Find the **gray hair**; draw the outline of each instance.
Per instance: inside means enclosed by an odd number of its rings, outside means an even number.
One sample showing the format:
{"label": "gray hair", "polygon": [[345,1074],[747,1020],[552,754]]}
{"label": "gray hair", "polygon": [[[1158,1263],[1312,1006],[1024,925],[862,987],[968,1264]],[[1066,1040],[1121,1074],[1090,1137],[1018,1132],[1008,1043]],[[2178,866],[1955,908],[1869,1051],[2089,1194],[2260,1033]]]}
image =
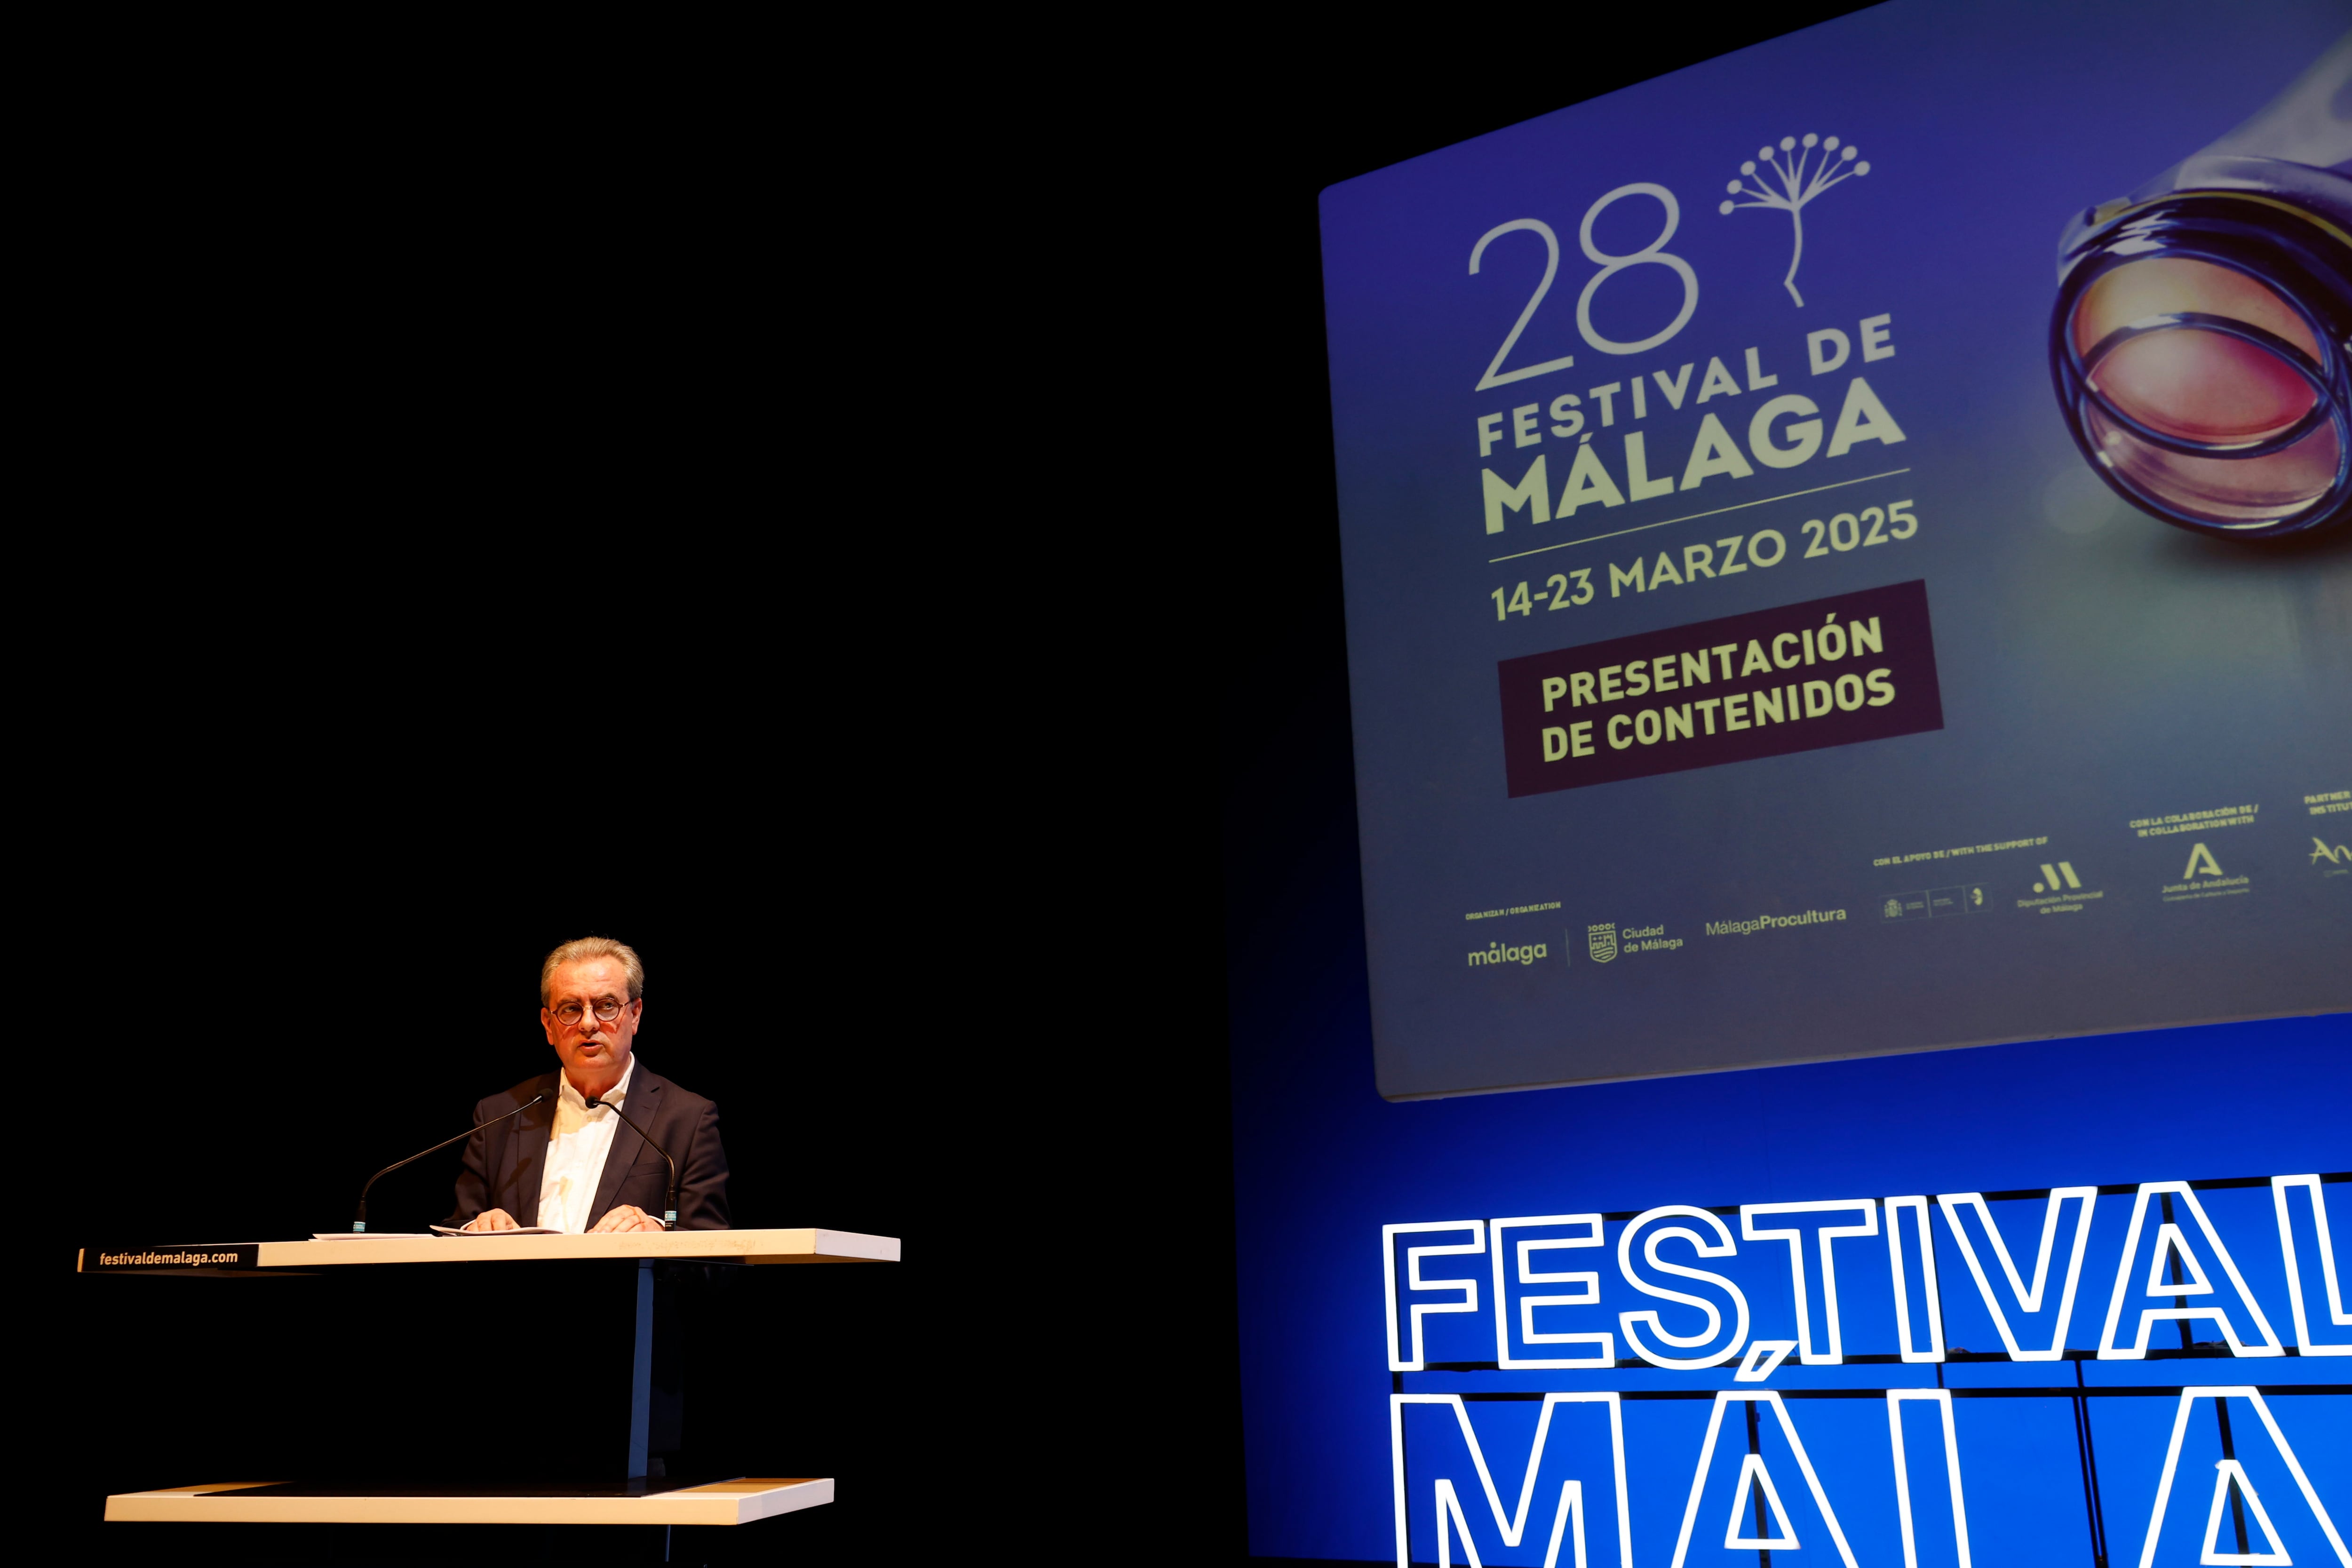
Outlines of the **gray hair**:
{"label": "gray hair", "polygon": [[637,952],[627,944],[610,938],[591,936],[563,942],[548,954],[541,966],[540,992],[543,1008],[550,1004],[552,974],[560,966],[606,958],[617,960],[625,969],[629,1001],[641,1000],[645,983],[645,969]]}

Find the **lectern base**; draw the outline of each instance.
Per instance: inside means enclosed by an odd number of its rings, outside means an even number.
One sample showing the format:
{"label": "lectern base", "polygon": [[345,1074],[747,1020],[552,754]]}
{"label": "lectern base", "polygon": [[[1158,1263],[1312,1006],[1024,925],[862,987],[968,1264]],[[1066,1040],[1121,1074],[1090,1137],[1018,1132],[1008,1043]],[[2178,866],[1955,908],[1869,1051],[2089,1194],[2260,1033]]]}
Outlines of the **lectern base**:
{"label": "lectern base", "polygon": [[475,1488],[415,1488],[395,1492],[358,1489],[330,1494],[326,1489],[279,1489],[279,1482],[222,1483],[108,1496],[104,1518],[109,1521],[257,1523],[738,1525],[833,1501],[835,1482],[829,1479],[734,1479],[632,1496],[618,1492],[593,1494],[554,1488],[501,1492]]}

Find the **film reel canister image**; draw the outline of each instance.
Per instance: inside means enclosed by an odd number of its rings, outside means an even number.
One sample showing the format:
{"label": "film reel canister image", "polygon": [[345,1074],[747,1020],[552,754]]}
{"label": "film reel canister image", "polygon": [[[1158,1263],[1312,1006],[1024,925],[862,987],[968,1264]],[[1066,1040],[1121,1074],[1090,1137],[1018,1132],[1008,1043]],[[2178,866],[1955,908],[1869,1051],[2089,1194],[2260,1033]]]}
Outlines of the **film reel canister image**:
{"label": "film reel canister image", "polygon": [[2263,539],[2311,535],[2352,517],[2352,180],[2342,163],[2332,167],[2231,150],[2259,141],[2311,157],[2352,139],[2352,47],[2340,46],[2251,125],[2127,197],[2080,215],[2063,241],[2050,355],[2060,405],[2078,447],[2105,480],[2133,504],[2171,523],[2207,534]]}

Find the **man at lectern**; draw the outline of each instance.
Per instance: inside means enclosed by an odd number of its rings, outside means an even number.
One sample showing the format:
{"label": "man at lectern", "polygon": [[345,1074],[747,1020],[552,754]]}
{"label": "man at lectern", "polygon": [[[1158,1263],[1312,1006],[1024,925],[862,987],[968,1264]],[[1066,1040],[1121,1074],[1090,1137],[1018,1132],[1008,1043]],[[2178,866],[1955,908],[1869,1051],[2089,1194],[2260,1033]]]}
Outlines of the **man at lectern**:
{"label": "man at lectern", "polygon": [[[644,969],[636,952],[618,941],[592,937],[563,943],[547,956],[541,970],[541,1025],[561,1062],[561,1069],[480,1100],[474,1114],[481,1128],[467,1143],[450,1226],[485,1232],[540,1226],[567,1233],[613,1233],[661,1229],[671,1176],[663,1151],[677,1162],[678,1227],[709,1230],[728,1227],[727,1168],[714,1103],[650,1072],[634,1060],[633,1046],[643,1012]],[[546,1098],[520,1115],[508,1115],[536,1096]]]}

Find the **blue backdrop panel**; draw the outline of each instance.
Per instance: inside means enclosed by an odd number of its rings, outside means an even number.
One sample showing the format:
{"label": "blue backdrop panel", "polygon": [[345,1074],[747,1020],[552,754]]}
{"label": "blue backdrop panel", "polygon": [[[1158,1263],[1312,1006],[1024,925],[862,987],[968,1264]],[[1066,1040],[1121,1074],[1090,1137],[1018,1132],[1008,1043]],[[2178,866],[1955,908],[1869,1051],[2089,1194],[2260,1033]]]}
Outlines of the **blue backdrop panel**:
{"label": "blue backdrop panel", "polygon": [[[1244,990],[1235,1059],[1240,1300],[1252,1547],[1257,1554],[1394,1562],[1400,1501],[1414,1562],[1436,1562],[1437,1481],[1450,1483],[1482,1563],[1543,1563],[1565,1479],[1581,1482],[1588,1563],[1618,1562],[1607,1426],[1589,1396],[1618,1395],[1633,1562],[1671,1564],[1717,1394],[1777,1394],[1858,1563],[1903,1563],[1885,1390],[1926,1395],[1899,1404],[1919,1562],[1957,1562],[1936,1390],[1948,1391],[1971,1562],[2092,1563],[2102,1531],[2110,1560],[2138,1563],[2184,1388],[2255,1388],[2341,1535],[2352,1493],[2352,1358],[2299,1354],[2270,1176],[2352,1168],[2352,1028],[2343,1017],[2226,1025],[1661,1080],[1397,1104],[1380,1099],[1366,1069],[1360,977],[1341,965],[1295,989],[1264,977]],[[1737,1380],[1744,1352],[1706,1371],[1668,1371],[1630,1354],[1618,1315],[1652,1308],[1685,1338],[1705,1325],[1702,1312],[1633,1290],[1614,1250],[1628,1220],[1603,1221],[1604,1247],[1536,1251],[1535,1272],[1596,1274],[1597,1303],[1536,1310],[1537,1333],[1614,1332],[1612,1365],[1585,1371],[1499,1367],[1492,1247],[1422,1259],[1423,1290],[1410,1289],[1409,1248],[1467,1244],[1461,1228],[1392,1237],[1394,1309],[1383,1269],[1383,1227],[1695,1206],[1741,1233],[1740,1205],[1927,1196],[1946,1359],[1904,1363],[1885,1236],[1832,1239],[1843,1363],[1805,1366],[1794,1352],[1760,1384]],[[2098,1359],[2138,1184],[2187,1182],[2285,1355],[2234,1357],[2216,1323],[2158,1321],[2146,1359]],[[2108,1187],[2094,1203],[2063,1339],[2053,1323],[2083,1199],[2063,1199],[2039,1310],[2023,1312],[1974,1210],[1958,1215],[2021,1349],[2061,1349],[2058,1362],[2011,1360],[1938,1196],[1979,1192],[2028,1287],[2053,1187]],[[2336,1560],[2261,1415],[2240,1395],[2229,1401],[2234,1451],[2294,1562]],[[1752,1313],[1748,1342],[1798,1338],[1788,1244],[1738,1240],[1733,1256],[1706,1259],[1672,1242],[1658,1256],[1736,1283]],[[2197,1563],[2221,1454],[2213,1399],[2202,1399],[2185,1426],[2156,1563]],[[1748,1441],[1744,1407],[1727,1408],[1685,1560],[1758,1562],[1721,1544]],[[1773,1414],[1759,1417],[1757,1449],[1803,1550],[1838,1557]],[[2311,1342],[2352,1346],[2352,1328],[2330,1323],[2306,1187],[2286,1192]],[[1517,1513],[1546,1394],[1588,1396],[1556,1411],[1516,1547],[1505,1545],[1460,1426],[1475,1433],[1506,1516]],[[2163,1205],[2156,1194],[2130,1268],[2116,1343],[2128,1349],[2137,1311],[2173,1304],[2143,1289]],[[1580,1285],[1519,1286],[1517,1244],[1582,1230],[1503,1231],[1509,1330],[1529,1295],[1582,1296]],[[2176,1225],[2246,1340],[2256,1335],[2183,1198]],[[2352,1183],[2322,1182],[2339,1282],[2351,1287]],[[1458,1304],[1464,1280],[1475,1286],[1478,1311],[1423,1314],[1422,1371],[1391,1371],[1390,1325],[1409,1359],[1412,1307]],[[1914,1344],[1929,1345],[1915,1223],[1900,1213]],[[1822,1340],[1821,1216],[1805,1216],[1809,1318]],[[2218,1550],[2235,1551],[2225,1505]]]}

